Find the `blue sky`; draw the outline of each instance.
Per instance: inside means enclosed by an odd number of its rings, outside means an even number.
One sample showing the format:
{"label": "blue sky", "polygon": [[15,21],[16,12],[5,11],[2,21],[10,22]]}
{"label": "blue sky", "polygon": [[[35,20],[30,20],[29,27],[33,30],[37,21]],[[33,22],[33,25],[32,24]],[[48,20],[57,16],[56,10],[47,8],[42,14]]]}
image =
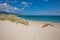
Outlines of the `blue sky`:
{"label": "blue sky", "polygon": [[60,15],[60,0],[0,0],[0,11],[3,10],[3,11],[12,12],[25,15]]}

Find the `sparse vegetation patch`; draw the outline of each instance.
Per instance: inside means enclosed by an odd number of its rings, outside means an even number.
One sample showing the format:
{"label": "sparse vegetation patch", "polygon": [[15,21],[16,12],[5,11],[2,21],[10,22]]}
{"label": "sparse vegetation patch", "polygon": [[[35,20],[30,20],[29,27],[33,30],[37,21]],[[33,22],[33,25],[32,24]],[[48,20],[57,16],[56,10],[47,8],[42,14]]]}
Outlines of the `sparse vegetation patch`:
{"label": "sparse vegetation patch", "polygon": [[11,22],[20,23],[21,23],[27,26],[29,25],[29,22],[23,19],[19,18],[15,15],[7,14],[0,14],[0,20],[6,21],[4,20],[10,20]]}

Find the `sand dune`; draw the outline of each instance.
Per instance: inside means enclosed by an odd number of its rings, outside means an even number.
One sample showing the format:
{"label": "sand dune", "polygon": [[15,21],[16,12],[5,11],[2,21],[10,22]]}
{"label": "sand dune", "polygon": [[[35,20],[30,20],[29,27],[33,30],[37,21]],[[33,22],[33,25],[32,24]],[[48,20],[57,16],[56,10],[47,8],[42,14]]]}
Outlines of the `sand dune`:
{"label": "sand dune", "polygon": [[28,21],[30,25],[29,26],[25,26],[24,24],[19,23],[17,24],[13,22],[7,21],[1,21],[0,19],[0,40],[60,40],[60,24],[56,23],[51,23],[55,26],[53,27],[49,26],[42,28],[42,26],[47,22],[42,22],[32,21]]}

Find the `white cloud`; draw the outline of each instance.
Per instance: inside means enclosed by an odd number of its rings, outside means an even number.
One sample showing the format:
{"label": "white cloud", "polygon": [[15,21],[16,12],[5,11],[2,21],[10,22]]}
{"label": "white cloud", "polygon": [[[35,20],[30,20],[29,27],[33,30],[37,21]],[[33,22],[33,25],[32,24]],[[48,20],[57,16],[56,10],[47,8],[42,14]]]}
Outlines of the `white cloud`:
{"label": "white cloud", "polygon": [[29,6],[28,2],[23,2],[25,1],[21,2],[22,6],[25,8],[29,7]]}
{"label": "white cloud", "polygon": [[10,12],[17,12],[21,10],[8,4],[6,3],[2,3],[4,4],[0,4],[0,10]]}
{"label": "white cloud", "polygon": [[28,5],[28,3],[23,1],[22,4],[24,5]]}
{"label": "white cloud", "polygon": [[25,1],[21,2],[21,3],[24,8],[30,7],[31,4],[32,6],[32,3],[26,2]]}
{"label": "white cloud", "polygon": [[3,5],[9,5],[7,3],[3,3]]}
{"label": "white cloud", "polygon": [[[0,10],[10,12],[18,12],[22,11],[27,8],[28,8],[33,4],[31,2],[27,2],[23,1],[22,3],[21,1],[21,8],[14,7],[11,5],[7,3],[4,3],[0,4]],[[36,8],[35,6],[34,8]]]}
{"label": "white cloud", "polygon": [[18,8],[14,7],[15,10],[18,10]]}

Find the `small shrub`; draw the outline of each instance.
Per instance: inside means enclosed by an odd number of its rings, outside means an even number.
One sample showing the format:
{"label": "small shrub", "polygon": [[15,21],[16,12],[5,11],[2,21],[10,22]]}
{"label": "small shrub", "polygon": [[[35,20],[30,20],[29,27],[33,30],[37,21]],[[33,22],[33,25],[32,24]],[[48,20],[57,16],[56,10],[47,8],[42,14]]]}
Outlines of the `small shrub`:
{"label": "small shrub", "polygon": [[53,28],[54,25],[50,23],[47,23],[42,26],[43,28],[48,26],[52,26]]}
{"label": "small shrub", "polygon": [[0,20],[10,20],[11,22],[20,23],[21,23],[27,26],[29,25],[29,22],[20,18],[19,18],[15,15],[3,14],[0,15]]}

